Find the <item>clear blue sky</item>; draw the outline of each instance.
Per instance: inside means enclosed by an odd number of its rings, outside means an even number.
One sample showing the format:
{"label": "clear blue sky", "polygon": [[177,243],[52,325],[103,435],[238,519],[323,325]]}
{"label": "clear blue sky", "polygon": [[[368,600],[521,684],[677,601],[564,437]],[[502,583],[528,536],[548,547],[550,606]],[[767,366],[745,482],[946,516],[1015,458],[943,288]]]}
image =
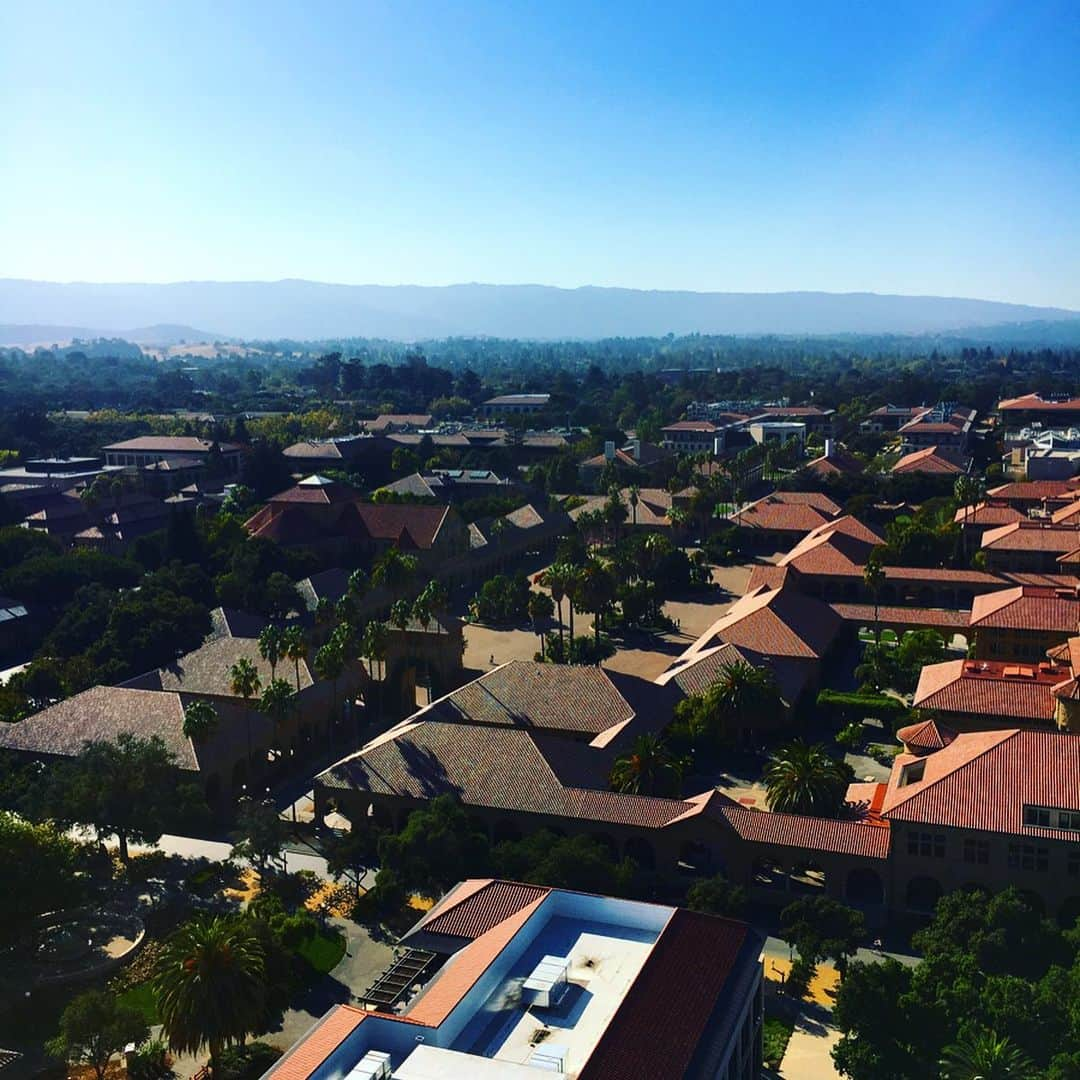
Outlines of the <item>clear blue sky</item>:
{"label": "clear blue sky", "polygon": [[0,15],[0,276],[101,281],[306,278],[353,283],[527,282],[756,291],[819,289],[963,295],[1080,308],[1080,9],[1076,1],[1009,3],[730,3],[678,4],[222,2],[52,3],[7,3]]}

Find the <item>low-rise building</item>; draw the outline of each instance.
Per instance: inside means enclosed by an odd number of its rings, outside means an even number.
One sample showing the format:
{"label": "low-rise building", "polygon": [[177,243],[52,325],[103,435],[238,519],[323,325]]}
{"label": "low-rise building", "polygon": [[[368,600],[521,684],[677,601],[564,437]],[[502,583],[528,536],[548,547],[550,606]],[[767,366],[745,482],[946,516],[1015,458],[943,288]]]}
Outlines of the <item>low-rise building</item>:
{"label": "low-rise building", "polygon": [[672,450],[634,438],[621,447],[617,447],[614,441],[606,442],[603,452],[586,459],[578,465],[579,480],[583,490],[595,492],[600,490],[606,469],[612,471],[625,482],[632,482],[642,487],[662,464],[671,458]]}
{"label": "low-rise building", "polygon": [[740,509],[731,519],[739,528],[746,531],[748,537],[756,548],[769,551],[788,550],[816,529],[841,516],[841,507],[826,495],[818,492],[796,492],[776,491]]}
{"label": "low-rise building", "polygon": [[435,469],[422,473],[417,472],[386,485],[382,490],[398,495],[442,501],[449,503],[491,496],[504,496],[513,492],[518,485],[512,479],[502,477],[488,469]]}
{"label": "low-rise building", "polygon": [[704,454],[713,455],[715,451],[715,441],[721,428],[710,421],[702,421],[682,420],[666,426],[661,431],[664,447],[677,453],[688,454]]}
{"label": "low-rise building", "polygon": [[952,450],[961,454],[967,450],[971,437],[971,430],[977,414],[974,409],[968,409],[949,402],[944,402],[919,412],[898,428],[902,445],[912,449],[934,448]]}
{"label": "low-rise building", "polygon": [[904,454],[892,465],[890,472],[895,475],[908,475],[917,474],[931,476],[953,477],[967,473],[970,466],[970,460],[947,448],[931,445],[921,449]]}
{"label": "low-rise building", "polygon": [[141,436],[113,444],[103,448],[107,466],[143,468],[163,460],[192,460],[208,466],[216,460],[223,476],[232,477],[239,475],[243,449],[239,444],[209,440],[190,436]]}
{"label": "low-rise building", "polygon": [[266,1080],[332,1080],[346,1075],[367,1080],[602,1080],[664,1077],[673,1080],[756,1080],[762,1068],[763,939],[744,923],[670,907],[491,879],[459,883],[406,934],[389,969],[359,997],[362,1007],[335,1005],[265,1075]]}
{"label": "low-rise building", "polygon": [[1080,531],[1076,523],[1029,520],[1019,520],[987,530],[983,533],[980,547],[985,557],[987,569],[993,572],[1035,573],[1052,574],[1060,569],[1060,558],[1080,547]]}
{"label": "low-rise building", "polygon": [[1080,425],[1080,398],[1064,395],[1043,397],[1035,392],[1017,398],[1001,400],[996,407],[1003,426],[1008,432],[1036,425],[1048,428]]}
{"label": "low-rise building", "polygon": [[975,659],[1036,663],[1042,660],[1049,649],[1064,643],[1080,630],[1080,597],[1075,586],[1056,588],[1033,585],[1020,585],[975,596],[972,604],[970,627],[974,634]]}
{"label": "low-rise building", "polygon": [[481,404],[481,413],[486,416],[500,416],[530,414],[541,412],[549,406],[551,395],[547,393],[520,393],[500,395],[488,399]]}
{"label": "low-rise building", "polygon": [[920,415],[928,411],[930,407],[925,405],[915,406],[902,406],[886,404],[872,411],[860,424],[860,431],[864,434],[879,434],[897,431],[903,426]]}

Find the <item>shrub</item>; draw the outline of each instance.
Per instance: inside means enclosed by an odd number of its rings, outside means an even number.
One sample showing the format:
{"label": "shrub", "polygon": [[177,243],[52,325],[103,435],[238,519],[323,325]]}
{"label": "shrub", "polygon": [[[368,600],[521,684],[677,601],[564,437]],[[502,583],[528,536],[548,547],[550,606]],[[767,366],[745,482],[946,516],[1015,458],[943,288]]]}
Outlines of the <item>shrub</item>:
{"label": "shrub", "polygon": [[255,1080],[268,1070],[283,1053],[280,1049],[260,1041],[256,1041],[239,1046],[231,1046],[222,1051],[220,1061],[221,1080]]}
{"label": "shrub", "polygon": [[854,693],[845,693],[823,688],[818,694],[817,705],[819,709],[839,720],[850,722],[859,721],[866,717],[876,718],[886,722],[893,722],[898,716],[907,716],[908,708],[901,700],[881,694],[860,692]]}
{"label": "shrub", "polygon": [[816,964],[810,959],[799,957],[793,963],[784,986],[785,993],[794,998],[801,999],[805,996],[816,972]]}
{"label": "shrub", "polygon": [[841,746],[849,750],[854,750],[862,744],[863,740],[863,728],[861,723],[857,721],[853,721],[842,728],[836,735],[836,742]]}

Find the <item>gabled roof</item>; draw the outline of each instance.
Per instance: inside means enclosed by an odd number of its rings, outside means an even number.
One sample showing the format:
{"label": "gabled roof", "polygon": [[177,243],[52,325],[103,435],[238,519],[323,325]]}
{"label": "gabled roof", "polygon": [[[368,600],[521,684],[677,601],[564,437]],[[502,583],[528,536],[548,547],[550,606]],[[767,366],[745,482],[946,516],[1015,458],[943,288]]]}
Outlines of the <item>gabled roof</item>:
{"label": "gabled roof", "polygon": [[966,472],[966,464],[958,460],[943,447],[931,446],[903,456],[893,465],[890,471],[895,474],[922,473],[945,475],[946,474],[960,474]]}
{"label": "gabled roof", "polygon": [[821,477],[840,475],[854,475],[861,474],[866,468],[858,458],[844,450],[834,448],[828,455],[824,454],[808,462],[803,468],[807,471]]}
{"label": "gabled roof", "polygon": [[292,487],[271,497],[268,502],[273,505],[311,504],[334,505],[349,503],[359,500],[361,492],[347,484],[314,474],[305,478]]}
{"label": "gabled roof", "polygon": [[970,625],[974,628],[999,628],[1075,634],[1080,623],[1080,601],[1075,592],[1032,586],[1018,586],[976,596],[973,601]]}
{"label": "gabled roof", "polygon": [[778,491],[752,503],[733,517],[739,526],[772,531],[787,531],[801,533],[808,533],[835,519],[841,512],[841,507],[822,493],[810,492],[805,493]]}
{"label": "gabled roof", "polygon": [[860,576],[872,550],[883,542],[881,536],[849,515],[827,523],[812,531],[778,562],[779,567],[794,567],[799,573]]}
{"label": "gabled roof", "polygon": [[662,432],[697,432],[711,434],[716,433],[719,429],[716,425],[709,421],[701,421],[681,420],[668,425],[662,428]]}
{"label": "gabled roof", "polygon": [[[1024,825],[1023,811],[1025,804],[1080,811],[1080,736],[1055,732],[1015,729],[961,734],[948,746],[921,759],[904,754],[896,758],[882,812],[887,819],[980,830],[1037,838],[1076,841],[1077,833],[1057,828]],[[917,761],[922,762],[922,779],[904,784],[905,768]]]}
{"label": "gabled roof", "polygon": [[1074,550],[1080,545],[1080,531],[1075,524],[1057,525],[1034,521],[1021,520],[986,531],[983,535],[980,547],[997,551],[1035,551],[1064,554]]}
{"label": "gabled roof", "polygon": [[965,527],[976,527],[993,528],[1025,520],[1025,514],[1006,503],[999,501],[985,501],[972,506],[958,508],[954,515],[954,522]]}
{"label": "gabled roof", "polygon": [[1071,500],[1078,495],[1076,480],[1038,480],[1036,481],[1016,481],[1008,482],[988,490],[987,496],[995,499],[1022,502],[1041,502],[1045,500]]}
{"label": "gabled roof", "polygon": [[742,597],[698,639],[693,649],[699,652],[706,648],[723,643],[734,645],[742,652],[749,652],[768,657],[787,657],[819,660],[825,655],[842,626],[842,621],[829,605],[789,589],[763,591]]}
{"label": "gabled roof", "polygon": [[183,704],[179,694],[121,687],[96,686],[45,709],[16,723],[0,723],[0,748],[54,756],[77,756],[87,741],[112,741],[123,731],[144,738],[158,736],[175,756],[179,768],[196,772],[199,767],[192,741],[183,735]]}
{"label": "gabled roof", "polygon": [[[271,665],[261,657],[256,639],[227,636],[211,640],[199,648],[177,659],[171,664],[128,680],[122,686],[153,690],[176,691],[190,694],[233,697],[230,672],[233,665],[242,659],[248,659],[256,668],[262,685],[267,686],[271,680]],[[300,690],[313,686],[315,681],[306,661],[299,661]],[[280,660],[277,675],[294,683],[295,671],[292,661]]]}
{"label": "gabled roof", "polygon": [[[214,445],[213,440],[183,436],[141,436],[105,446],[106,451],[156,452],[164,454],[208,453]],[[238,444],[219,441],[218,446],[223,453],[238,452],[243,448]]]}
{"label": "gabled roof", "polygon": [[460,883],[435,904],[422,919],[411,928],[405,940],[421,931],[450,937],[475,939],[552,891],[547,887],[495,879],[471,879]]}

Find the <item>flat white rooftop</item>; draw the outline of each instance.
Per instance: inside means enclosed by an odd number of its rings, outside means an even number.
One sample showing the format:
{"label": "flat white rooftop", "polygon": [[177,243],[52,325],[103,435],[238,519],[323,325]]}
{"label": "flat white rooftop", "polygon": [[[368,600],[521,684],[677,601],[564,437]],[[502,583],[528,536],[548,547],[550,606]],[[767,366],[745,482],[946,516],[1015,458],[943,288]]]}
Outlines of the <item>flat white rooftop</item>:
{"label": "flat white rooftop", "polygon": [[477,1057],[470,1054],[428,1046],[418,1046],[393,1074],[394,1080],[562,1080],[566,1074],[558,1072],[539,1071],[532,1067]]}

